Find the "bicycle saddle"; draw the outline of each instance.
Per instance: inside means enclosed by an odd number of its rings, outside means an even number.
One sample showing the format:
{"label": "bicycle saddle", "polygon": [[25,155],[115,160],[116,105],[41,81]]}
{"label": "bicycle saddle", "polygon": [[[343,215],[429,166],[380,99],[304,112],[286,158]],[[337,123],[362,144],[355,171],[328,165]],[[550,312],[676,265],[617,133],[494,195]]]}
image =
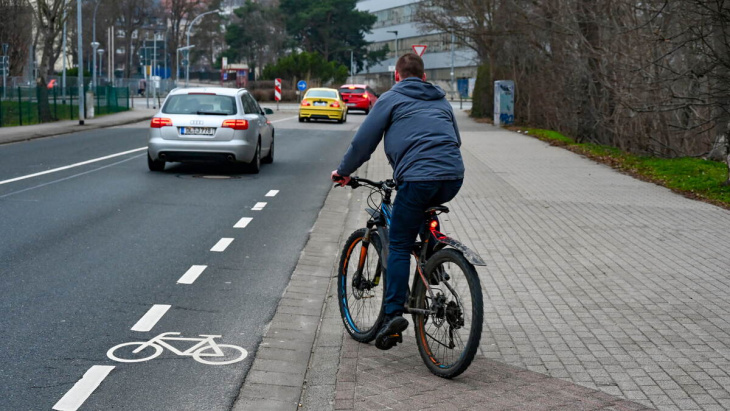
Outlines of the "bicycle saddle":
{"label": "bicycle saddle", "polygon": [[438,212],[443,213],[448,213],[449,211],[448,207],[444,206],[435,206],[429,208],[425,211],[427,215],[428,214],[431,215]]}

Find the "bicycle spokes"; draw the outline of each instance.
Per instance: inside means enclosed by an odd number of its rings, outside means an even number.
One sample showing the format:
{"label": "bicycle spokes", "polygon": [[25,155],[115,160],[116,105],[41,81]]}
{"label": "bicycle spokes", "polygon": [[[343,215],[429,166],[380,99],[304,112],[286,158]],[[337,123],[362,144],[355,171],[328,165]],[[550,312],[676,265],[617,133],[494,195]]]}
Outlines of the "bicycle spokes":
{"label": "bicycle spokes", "polygon": [[[380,258],[381,248],[380,241],[376,234],[368,233],[367,229],[362,229],[355,232],[348,240],[341,260],[340,271],[338,278],[338,297],[343,320],[348,331],[356,340],[365,342],[373,340],[381,316],[384,288],[382,277],[383,271]],[[366,233],[371,238],[369,243],[364,240]]]}
{"label": "bicycle spokes", "polygon": [[462,255],[454,250],[443,250],[434,254],[433,261],[429,260],[424,271],[429,280],[428,289],[421,282],[415,301],[420,313],[414,316],[419,350],[430,369],[434,374],[451,379],[465,370],[476,352],[481,331],[481,291],[475,271]]}

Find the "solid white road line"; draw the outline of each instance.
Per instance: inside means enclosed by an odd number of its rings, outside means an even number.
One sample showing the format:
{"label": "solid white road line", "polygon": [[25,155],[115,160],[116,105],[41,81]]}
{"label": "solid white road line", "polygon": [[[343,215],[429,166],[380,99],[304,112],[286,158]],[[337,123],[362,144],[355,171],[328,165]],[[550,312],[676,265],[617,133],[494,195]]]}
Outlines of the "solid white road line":
{"label": "solid white road line", "polygon": [[110,155],[89,160],[45,171],[27,175],[6,180],[0,181],[0,185],[1,185],[43,175],[60,171],[96,162],[132,153],[148,149],[146,147],[142,147],[135,149],[126,151]]}
{"label": "solid white road line", "polygon": [[207,267],[206,265],[194,265],[176,282],[179,284],[192,284],[198,277]]}
{"label": "solid white road line", "polygon": [[264,196],[269,197],[273,197],[277,195],[279,191],[280,190],[271,190]]}
{"label": "solid white road line", "polygon": [[257,211],[263,210],[263,208],[268,204],[265,202],[257,202],[252,209],[252,210]]}
{"label": "solid white road line", "polygon": [[245,218],[241,218],[234,226],[234,228],[244,228],[251,222],[252,218],[248,217],[243,217]]}
{"label": "solid white road line", "polygon": [[154,326],[169,309],[172,306],[168,305],[155,304],[148,311],[131,329],[132,331],[145,332],[150,331]]}
{"label": "solid white road line", "polygon": [[221,252],[225,251],[228,246],[234,241],[234,238],[221,238],[215,246],[212,247],[210,251],[217,252]]}
{"label": "solid white road line", "polygon": [[115,367],[110,366],[93,365],[76,384],[53,406],[52,410],[67,411],[74,411],[78,409],[93,392],[103,381],[106,377]]}

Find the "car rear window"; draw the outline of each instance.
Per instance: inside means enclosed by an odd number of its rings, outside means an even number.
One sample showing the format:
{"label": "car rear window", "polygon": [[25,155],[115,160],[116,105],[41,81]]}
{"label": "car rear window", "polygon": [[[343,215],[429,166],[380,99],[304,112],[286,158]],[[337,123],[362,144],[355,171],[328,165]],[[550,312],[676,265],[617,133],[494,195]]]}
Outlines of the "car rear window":
{"label": "car rear window", "polygon": [[186,114],[219,115],[231,115],[237,112],[234,97],[211,94],[183,94],[173,95],[168,98],[161,111],[167,114]]}
{"label": "car rear window", "polygon": [[365,89],[361,88],[341,88],[339,90],[341,94],[349,94],[354,93],[361,94],[365,92]]}
{"label": "car rear window", "polygon": [[306,97],[309,98],[319,97],[322,98],[331,98],[336,99],[338,94],[334,91],[322,90],[312,90],[307,93]]}

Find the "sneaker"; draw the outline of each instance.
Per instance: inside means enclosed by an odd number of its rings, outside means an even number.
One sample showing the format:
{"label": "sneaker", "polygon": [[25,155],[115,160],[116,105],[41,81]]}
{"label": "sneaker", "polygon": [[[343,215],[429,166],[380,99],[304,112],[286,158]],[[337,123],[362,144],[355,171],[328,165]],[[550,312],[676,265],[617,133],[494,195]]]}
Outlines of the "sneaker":
{"label": "sneaker", "polygon": [[377,335],[375,340],[375,344],[378,349],[384,350],[388,350],[399,343],[402,343],[402,333],[408,326],[408,321],[400,315],[395,315],[393,316],[386,316],[384,323]]}

